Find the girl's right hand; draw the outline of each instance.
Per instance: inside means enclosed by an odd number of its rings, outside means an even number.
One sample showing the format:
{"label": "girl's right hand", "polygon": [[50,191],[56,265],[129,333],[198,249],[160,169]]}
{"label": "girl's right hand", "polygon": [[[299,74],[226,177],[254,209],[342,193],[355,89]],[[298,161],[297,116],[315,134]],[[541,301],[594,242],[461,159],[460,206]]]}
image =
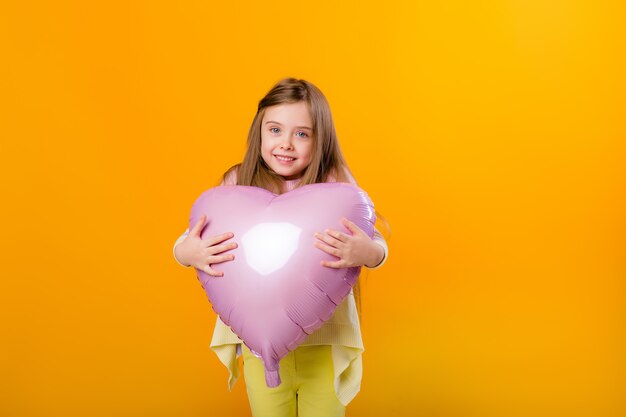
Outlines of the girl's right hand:
{"label": "girl's right hand", "polygon": [[233,237],[233,233],[225,233],[205,240],[201,239],[201,230],[203,229],[206,216],[202,215],[200,219],[182,242],[175,248],[176,252],[176,257],[183,263],[194,267],[214,277],[222,277],[224,273],[213,269],[212,265],[232,260],[235,258],[233,254],[220,254],[231,249],[237,248],[237,243],[218,244]]}

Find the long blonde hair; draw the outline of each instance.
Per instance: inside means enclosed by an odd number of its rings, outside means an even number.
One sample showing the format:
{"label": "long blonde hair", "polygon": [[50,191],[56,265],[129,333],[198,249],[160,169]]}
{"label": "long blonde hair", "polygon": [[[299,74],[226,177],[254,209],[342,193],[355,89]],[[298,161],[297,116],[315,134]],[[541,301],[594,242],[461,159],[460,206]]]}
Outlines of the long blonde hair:
{"label": "long blonde hair", "polygon": [[[349,182],[353,176],[347,165],[340,148],[329,105],[323,93],[313,84],[305,80],[292,78],[286,78],[279,81],[259,102],[256,114],[249,130],[247,141],[247,148],[243,162],[235,165],[225,172],[222,178],[223,182],[235,170],[238,185],[254,186],[266,189],[277,194],[283,193],[284,178],[271,170],[262,158],[261,149],[261,127],[266,108],[277,105],[295,103],[303,101],[307,104],[313,125],[312,130],[313,146],[311,162],[305,169],[297,185],[298,187],[310,184],[327,182],[333,180],[339,182]],[[361,317],[361,309],[360,284],[358,279],[353,289],[359,315]]]}

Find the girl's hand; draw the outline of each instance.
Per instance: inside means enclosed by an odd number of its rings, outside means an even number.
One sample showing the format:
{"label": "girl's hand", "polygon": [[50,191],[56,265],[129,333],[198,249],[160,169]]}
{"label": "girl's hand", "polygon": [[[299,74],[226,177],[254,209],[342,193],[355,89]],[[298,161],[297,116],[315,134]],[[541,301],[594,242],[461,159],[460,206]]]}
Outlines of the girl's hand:
{"label": "girl's hand", "polygon": [[218,244],[233,237],[234,233],[226,233],[203,240],[200,236],[207,216],[203,215],[189,233],[187,237],[176,247],[176,256],[180,261],[203,271],[211,276],[220,277],[225,274],[212,268],[212,265],[232,260],[236,257],[232,254],[217,255],[225,251],[232,249],[237,248],[237,244],[233,242],[226,244]]}
{"label": "girl's hand", "polygon": [[326,234],[316,233],[314,234],[320,241],[314,242],[316,247],[340,259],[336,261],[322,261],[321,265],[333,268],[341,268],[361,266],[367,266],[372,267],[380,263],[384,255],[384,249],[376,243],[361,229],[355,223],[343,218],[342,223],[352,234],[347,234],[330,229],[326,229]]}

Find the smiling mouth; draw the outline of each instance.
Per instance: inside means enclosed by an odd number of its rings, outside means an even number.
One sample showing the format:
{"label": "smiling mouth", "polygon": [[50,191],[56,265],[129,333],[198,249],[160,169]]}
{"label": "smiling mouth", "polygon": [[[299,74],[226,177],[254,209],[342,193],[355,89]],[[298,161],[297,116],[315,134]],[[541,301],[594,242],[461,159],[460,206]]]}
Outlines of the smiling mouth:
{"label": "smiling mouth", "polygon": [[297,158],[283,156],[281,155],[274,155],[278,160],[286,162],[294,161]]}

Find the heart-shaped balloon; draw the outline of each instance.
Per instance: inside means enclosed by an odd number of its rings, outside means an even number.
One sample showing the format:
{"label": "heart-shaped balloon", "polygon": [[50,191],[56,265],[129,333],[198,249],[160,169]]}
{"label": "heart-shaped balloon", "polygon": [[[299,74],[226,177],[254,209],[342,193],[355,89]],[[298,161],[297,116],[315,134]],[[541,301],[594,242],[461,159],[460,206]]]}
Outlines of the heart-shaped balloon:
{"label": "heart-shaped balloon", "polygon": [[320,265],[322,260],[336,261],[337,258],[315,247],[315,232],[323,233],[328,228],[351,234],[341,223],[341,217],[349,218],[371,238],[376,220],[372,202],[363,190],[349,183],[317,183],[303,186],[280,195],[253,186],[219,186],[204,192],[193,204],[190,219],[190,229],[194,226],[202,215],[206,215],[207,223],[200,237],[205,239],[231,231],[235,237],[223,243],[237,242],[238,247],[227,252],[234,254],[235,260],[217,264],[216,268],[225,274],[221,277],[212,277],[200,270],[196,270],[200,281],[216,313],[264,364],[267,385],[272,388],[280,384],[279,361],[303,342],[307,336],[322,326],[332,315],[335,309],[350,292],[360,273],[360,267],[338,269]]}

